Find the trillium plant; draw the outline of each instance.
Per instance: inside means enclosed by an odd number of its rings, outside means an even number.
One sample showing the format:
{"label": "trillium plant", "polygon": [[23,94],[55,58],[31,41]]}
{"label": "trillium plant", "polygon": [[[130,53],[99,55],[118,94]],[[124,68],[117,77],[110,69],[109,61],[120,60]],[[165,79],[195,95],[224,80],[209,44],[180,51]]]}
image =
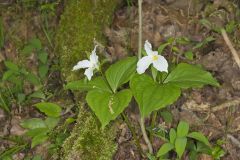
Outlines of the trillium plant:
{"label": "trillium plant", "polygon": [[[152,46],[147,40],[144,46],[147,55],[138,60],[135,56],[122,59],[111,65],[107,68],[105,72],[101,71],[101,64],[98,60],[98,57],[96,53],[97,46],[96,45],[90,56],[89,60],[84,60],[80,61],[73,67],[73,71],[80,69],[86,69],[84,73],[88,79],[83,79],[76,81],[69,82],[65,87],[67,89],[85,91],[87,92],[86,99],[88,105],[95,114],[101,123],[103,129],[104,128],[112,121],[113,121],[122,114],[126,119],[127,117],[123,112],[127,107],[135,103],[130,102],[136,101],[140,112],[140,116],[143,121],[139,123],[144,123],[144,119],[151,117],[152,113],[163,109],[177,101],[181,94],[182,90],[190,88],[199,88],[205,85],[219,86],[218,82],[213,78],[211,74],[199,66],[185,63],[173,64],[168,63],[166,59],[156,51],[153,51]],[[152,153],[151,145],[147,137],[143,124],[141,124],[143,135],[149,148],[149,152]],[[97,71],[95,76],[93,71]]]}

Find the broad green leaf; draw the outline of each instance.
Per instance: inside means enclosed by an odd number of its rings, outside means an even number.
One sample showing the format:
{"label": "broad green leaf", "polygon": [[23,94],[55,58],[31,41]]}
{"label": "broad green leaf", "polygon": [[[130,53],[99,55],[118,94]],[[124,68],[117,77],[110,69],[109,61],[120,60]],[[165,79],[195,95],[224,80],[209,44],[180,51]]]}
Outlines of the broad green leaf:
{"label": "broad green leaf", "polygon": [[189,124],[187,122],[181,121],[180,122],[177,127],[177,137],[186,137],[189,131]]}
{"label": "broad green leaf", "polygon": [[45,94],[41,91],[37,91],[28,96],[31,98],[36,98],[45,99],[46,98]]}
{"label": "broad green leaf", "polygon": [[46,64],[46,63],[48,59],[48,55],[45,51],[41,51],[38,55],[38,59],[39,59],[41,63]]}
{"label": "broad green leaf", "polygon": [[26,80],[33,84],[34,85],[40,85],[41,84],[39,79],[35,74],[31,73],[30,73],[26,75]]}
{"label": "broad green leaf", "polygon": [[34,137],[33,137],[31,145],[31,148],[33,148],[37,145],[41,144],[47,140],[49,138],[48,135],[44,134],[40,134],[38,135]]}
{"label": "broad green leaf", "polygon": [[152,79],[148,76],[144,74],[140,75],[135,75],[132,79],[131,78],[130,87],[136,100],[138,103],[140,110],[141,116],[143,117],[147,117],[151,112],[165,107],[175,102],[180,95],[180,93],[181,93],[179,88],[173,85],[169,84],[165,84],[161,85],[157,83],[154,83]]}
{"label": "broad green leaf", "polygon": [[126,58],[117,62],[109,67],[105,73],[106,77],[107,80],[110,86],[114,92],[116,91],[118,87],[125,83],[129,81],[131,77],[135,72],[136,68],[137,58],[135,57],[130,57]]}
{"label": "broad green leaf", "polygon": [[42,65],[40,65],[38,69],[39,75],[41,78],[45,78],[47,74],[49,69],[48,65],[44,64]]}
{"label": "broad green leaf", "polygon": [[117,116],[127,107],[131,100],[132,96],[131,91],[127,89],[123,90],[121,90],[121,91],[114,94],[108,92],[97,90],[93,90],[88,92],[86,99],[88,104],[93,111],[99,119],[102,125],[102,129],[103,128],[112,120],[116,119]]}
{"label": "broad green leaf", "polygon": [[187,138],[185,137],[180,137],[182,138],[177,138],[175,142],[175,149],[177,154],[179,158],[181,158],[185,150],[187,142]]}
{"label": "broad green leaf", "polygon": [[34,51],[34,46],[30,45],[26,45],[26,47],[25,45],[21,52],[22,54],[29,55]]}
{"label": "broad green leaf", "polygon": [[9,71],[4,72],[2,79],[4,81],[8,80],[11,76],[13,76],[15,72],[11,70],[7,70]]}
{"label": "broad green leaf", "polygon": [[205,71],[201,68],[197,66],[184,63],[181,63],[177,65],[177,66],[168,76],[164,82],[165,83],[172,83],[172,84],[182,88],[198,87],[202,87],[203,85],[207,85],[207,84],[215,86],[219,86],[219,84],[212,76],[209,72]]}
{"label": "broad green leaf", "polygon": [[48,130],[49,132],[48,128],[34,128],[36,129],[31,129],[26,132],[25,134],[30,137],[34,137],[40,134],[47,134]]}
{"label": "broad green leaf", "polygon": [[53,103],[45,102],[40,102],[42,103],[38,103],[34,105],[42,112],[46,115],[50,117],[59,117],[61,114],[62,109],[61,108],[59,105]]}
{"label": "broad green leaf", "polygon": [[46,126],[47,124],[48,129],[52,129],[56,127],[60,119],[60,118],[51,117],[47,117],[45,121]]}
{"label": "broad green leaf", "polygon": [[92,80],[90,81],[81,80],[70,82],[65,86],[65,89],[78,90],[82,91],[86,91],[95,90],[95,89],[104,91],[112,93],[112,91],[111,90],[102,77],[97,77]]}
{"label": "broad green leaf", "polygon": [[177,136],[177,134],[175,130],[176,129],[171,128],[170,131],[169,135],[170,141],[170,143],[174,144]]}
{"label": "broad green leaf", "polygon": [[19,67],[14,63],[10,61],[4,61],[5,66],[10,70],[17,72],[19,71]]}
{"label": "broad green leaf", "polygon": [[29,44],[33,46],[35,49],[40,50],[42,47],[41,41],[37,38],[34,38],[30,40]]}
{"label": "broad green leaf", "polygon": [[202,133],[198,132],[192,132],[187,135],[187,136],[194,139],[199,141],[203,143],[208,146],[210,146],[210,144],[208,140]]}
{"label": "broad green leaf", "polygon": [[20,124],[23,128],[30,129],[41,128],[45,128],[47,127],[45,123],[42,119],[38,118],[31,118],[33,119],[28,119],[21,122]]}
{"label": "broad green leaf", "polygon": [[163,144],[157,153],[157,157],[163,156],[164,155],[173,149],[174,149],[174,145],[170,143],[167,143]]}

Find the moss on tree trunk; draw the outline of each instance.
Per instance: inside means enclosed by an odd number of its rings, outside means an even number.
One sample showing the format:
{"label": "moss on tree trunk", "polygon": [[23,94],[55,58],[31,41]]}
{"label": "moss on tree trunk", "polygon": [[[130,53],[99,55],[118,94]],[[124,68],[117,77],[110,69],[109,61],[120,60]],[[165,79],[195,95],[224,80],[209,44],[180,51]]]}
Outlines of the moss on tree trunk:
{"label": "moss on tree trunk", "polygon": [[[93,48],[93,42],[94,38],[103,44],[106,42],[102,32],[103,28],[111,23],[113,13],[117,4],[117,0],[67,0],[65,9],[61,19],[59,29],[56,36],[56,45],[57,49],[56,51],[59,55],[60,63],[62,74],[65,80],[70,81],[80,79],[80,72],[72,72],[72,67],[80,60],[86,57],[86,52],[91,52]],[[71,160],[111,160],[116,149],[116,145],[114,141],[115,135],[114,129],[111,127],[102,131],[99,127],[99,122],[90,110],[85,107],[80,107],[77,122],[69,137],[65,141],[63,145],[63,154],[62,159]],[[77,100],[81,101],[82,97]]]}

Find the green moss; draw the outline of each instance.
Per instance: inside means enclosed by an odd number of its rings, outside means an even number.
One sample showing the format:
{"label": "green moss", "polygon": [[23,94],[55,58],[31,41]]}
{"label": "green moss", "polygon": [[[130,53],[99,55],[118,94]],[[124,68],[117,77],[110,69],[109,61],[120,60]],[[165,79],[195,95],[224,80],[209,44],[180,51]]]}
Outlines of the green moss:
{"label": "green moss", "polygon": [[72,68],[77,62],[85,57],[87,52],[91,52],[93,49],[93,43],[94,39],[104,44],[105,44],[105,39],[102,32],[104,27],[109,25],[111,23],[113,12],[117,3],[117,0],[69,0],[65,9],[64,13],[61,17],[60,28],[58,32],[56,40],[57,46],[57,51],[60,55],[60,62],[62,69],[63,76],[65,76],[67,80],[71,80],[76,78],[76,74],[70,72]]}
{"label": "green moss", "polygon": [[117,147],[114,143],[114,136],[113,136],[115,132],[113,128],[113,127],[102,130],[99,129],[98,122],[95,118],[88,118],[92,116],[91,112],[87,111],[86,110],[86,109],[81,108],[81,112],[79,113],[79,117],[75,126],[71,134],[71,136],[66,139],[63,146],[63,159],[68,160],[73,160],[77,159],[82,160],[108,160],[112,159],[113,155],[115,152]]}
{"label": "green moss", "polygon": [[[117,0],[68,0],[63,14],[61,18],[59,29],[56,36],[56,51],[59,55],[61,70],[64,78],[68,81],[79,79],[83,75],[78,72],[72,72],[72,67],[80,60],[86,57],[86,52],[91,52],[94,46],[93,43],[94,39],[103,44],[107,43],[102,32],[104,27],[111,23],[113,13],[117,3]],[[90,110],[82,107],[80,107],[77,122],[71,134],[63,144],[63,154],[62,159],[69,160],[73,160],[77,159],[82,160],[111,160],[116,149],[116,145],[114,141],[115,137],[115,132],[112,126],[102,131],[99,127],[99,122]],[[83,95],[77,100],[81,101]]]}

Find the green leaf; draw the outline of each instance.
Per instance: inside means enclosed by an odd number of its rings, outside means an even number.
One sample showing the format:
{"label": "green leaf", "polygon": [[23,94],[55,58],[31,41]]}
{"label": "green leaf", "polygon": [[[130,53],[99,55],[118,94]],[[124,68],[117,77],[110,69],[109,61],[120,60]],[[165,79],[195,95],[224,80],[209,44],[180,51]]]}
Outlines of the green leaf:
{"label": "green leaf", "polygon": [[33,84],[34,85],[38,86],[39,85],[41,84],[39,79],[35,74],[31,73],[30,73],[26,75],[26,80]]}
{"label": "green leaf", "polygon": [[18,101],[18,103],[22,103],[26,98],[26,95],[23,93],[18,93],[17,97]]}
{"label": "green leaf", "polygon": [[60,118],[51,117],[47,117],[45,121],[45,123],[49,129],[52,129],[56,127],[60,119]]}
{"label": "green leaf", "polygon": [[23,128],[30,129],[41,128],[45,128],[47,127],[45,123],[42,119],[38,118],[31,118],[33,119],[28,119],[21,122],[20,124]]}
{"label": "green leaf", "polygon": [[41,41],[37,38],[34,38],[30,40],[29,44],[33,46],[35,49],[40,50],[42,47]]}
{"label": "green leaf", "polygon": [[158,53],[161,55],[163,51],[170,43],[165,43],[161,45],[160,45],[158,49]]}
{"label": "green leaf", "polygon": [[15,72],[11,70],[7,70],[9,71],[4,72],[2,79],[4,81],[8,80],[11,76],[13,76]]}
{"label": "green leaf", "polygon": [[188,51],[184,53],[184,56],[189,60],[193,60],[193,52],[192,51]]}
{"label": "green leaf", "polygon": [[172,83],[172,84],[182,88],[198,87],[202,87],[203,85],[207,85],[207,84],[215,86],[219,86],[219,84],[212,76],[209,72],[205,71],[201,68],[200,67],[184,63],[181,63],[177,65],[177,66],[168,76],[164,82],[165,83]]}
{"label": "green leaf", "polygon": [[177,138],[175,142],[175,149],[179,158],[181,158],[185,150],[187,142],[187,138],[185,137],[180,137],[182,138]]}
{"label": "green leaf", "polygon": [[19,67],[17,65],[10,61],[4,61],[5,66],[10,70],[17,72],[19,71]]}
{"label": "green leaf", "polygon": [[34,128],[36,129],[31,129],[26,132],[25,134],[30,137],[34,137],[40,134],[47,134],[48,130],[49,132],[48,128]]}
{"label": "green leaf", "polygon": [[44,134],[40,134],[38,135],[34,137],[33,137],[31,145],[31,148],[33,148],[37,145],[41,144],[47,140],[49,138],[48,135]]}
{"label": "green leaf", "polygon": [[48,59],[48,55],[45,51],[41,51],[38,55],[38,59],[39,59],[41,63],[46,64]]}
{"label": "green leaf", "polygon": [[177,137],[177,133],[176,133],[175,129],[171,128],[170,131],[169,135],[170,141],[170,143],[174,144]]}
{"label": "green leaf", "polygon": [[139,106],[141,115],[143,117],[147,117],[152,111],[160,109],[165,107],[175,102],[180,95],[180,93],[181,93],[179,88],[174,86],[174,85],[169,84],[165,84],[161,85],[157,83],[154,83],[152,79],[148,76],[144,74],[140,75],[136,74],[131,80],[130,83],[130,87],[137,102]]}
{"label": "green leaf", "polygon": [[207,37],[207,38],[202,41],[204,42],[197,43],[197,45],[192,48],[195,49],[202,48],[202,47],[210,42],[215,40],[215,38],[214,38],[210,36],[211,37]]}
{"label": "green leaf", "polygon": [[47,102],[40,102],[42,103],[38,103],[34,105],[42,112],[46,115],[50,117],[59,117],[61,115],[61,111],[62,111],[61,107],[56,104]]}
{"label": "green leaf", "polygon": [[109,67],[105,73],[106,77],[107,80],[109,84],[114,92],[116,91],[118,87],[125,83],[129,81],[131,77],[135,72],[136,68],[137,58],[135,57],[130,57],[126,58],[117,62]]}
{"label": "green leaf", "polygon": [[180,121],[180,122],[177,127],[177,137],[186,137],[189,131],[189,124],[186,122]]}
{"label": "green leaf", "polygon": [[167,143],[163,144],[157,153],[157,157],[163,156],[164,155],[173,149],[174,149],[174,145],[170,143]]}
{"label": "green leaf", "polygon": [[173,117],[171,113],[172,112],[166,111],[162,111],[160,112],[161,116],[162,118],[163,116],[164,121],[168,123],[171,123],[173,119]]}
{"label": "green leaf", "polygon": [[112,94],[108,92],[97,90],[93,90],[88,92],[86,99],[88,104],[93,111],[99,119],[102,125],[102,129],[103,128],[112,120],[116,119],[117,116],[127,107],[131,100],[132,96],[131,91],[127,89],[124,89],[119,92]]}
{"label": "green leaf", "polygon": [[37,156],[34,156],[32,160],[42,160],[42,157],[39,155],[35,155]]}
{"label": "green leaf", "polygon": [[201,142],[208,146],[210,146],[210,144],[208,140],[202,133],[198,132],[194,132],[190,133],[186,136],[192,138]]}
{"label": "green leaf", "polygon": [[30,45],[25,45],[23,49],[21,51],[22,54],[29,55],[34,51],[34,46]]}
{"label": "green leaf", "polygon": [[86,91],[95,90],[95,89],[104,91],[112,93],[111,89],[108,86],[102,77],[97,77],[92,80],[90,81],[81,80],[70,82],[63,88],[68,89],[75,90]]}
{"label": "green leaf", "polygon": [[49,68],[47,64],[43,65],[40,65],[39,68],[38,73],[39,71],[39,75],[41,78],[45,78],[48,72]]}
{"label": "green leaf", "polygon": [[28,96],[31,98],[36,98],[45,99],[46,98],[45,94],[41,91],[37,91]]}

